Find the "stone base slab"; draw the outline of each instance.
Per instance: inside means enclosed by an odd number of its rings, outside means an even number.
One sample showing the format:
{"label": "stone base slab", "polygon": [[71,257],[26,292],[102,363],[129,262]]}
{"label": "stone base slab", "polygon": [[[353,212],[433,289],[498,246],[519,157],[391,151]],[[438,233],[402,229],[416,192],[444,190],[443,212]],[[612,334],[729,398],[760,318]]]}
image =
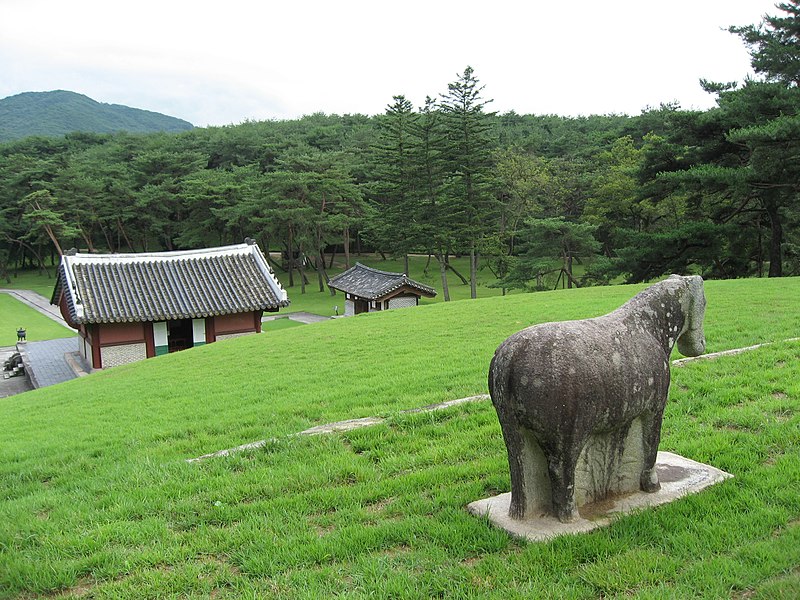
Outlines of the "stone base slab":
{"label": "stone base slab", "polygon": [[545,515],[519,520],[511,519],[508,514],[511,497],[510,492],[470,503],[467,507],[472,514],[482,517],[487,516],[492,523],[514,536],[532,541],[543,541],[564,535],[588,532],[596,528],[609,525],[615,517],[630,512],[671,502],[688,494],[695,493],[734,476],[714,467],[697,462],[672,453],[659,451],[657,458],[657,468],[661,489],[655,493],[637,492],[578,507],[581,518],[573,523],[561,523],[555,516]]}

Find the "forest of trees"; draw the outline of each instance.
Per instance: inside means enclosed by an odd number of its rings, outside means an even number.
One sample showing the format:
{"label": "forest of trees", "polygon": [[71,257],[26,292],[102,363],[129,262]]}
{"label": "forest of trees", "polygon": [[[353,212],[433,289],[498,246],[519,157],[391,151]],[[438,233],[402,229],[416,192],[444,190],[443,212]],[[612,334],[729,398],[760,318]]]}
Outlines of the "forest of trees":
{"label": "forest of trees", "polygon": [[246,122],[237,126],[201,128],[177,134],[72,134],[58,138],[32,137],[0,145],[0,278],[7,278],[14,267],[42,267],[70,247],[102,252],[170,250],[235,243],[254,236],[264,248],[283,251],[291,285],[306,286],[306,269],[314,269],[321,290],[326,280],[326,254],[336,250],[349,265],[351,252],[368,250],[398,257],[426,253],[440,269],[445,299],[450,257],[469,256],[473,298],[477,270],[490,269],[500,288],[540,289],[555,273],[571,286],[621,279],[635,283],[673,272],[694,272],[709,278],[800,275],[800,206],[797,200],[800,177],[800,0],[777,5],[781,14],[758,25],[730,28],[749,47],[756,78],[739,83],[700,82],[717,100],[715,109],[689,112],[669,103],[634,116],[612,115],[575,118],[491,113],[488,92],[469,66],[442,92],[416,107],[403,95],[394,96],[381,116],[315,114],[291,121]]}

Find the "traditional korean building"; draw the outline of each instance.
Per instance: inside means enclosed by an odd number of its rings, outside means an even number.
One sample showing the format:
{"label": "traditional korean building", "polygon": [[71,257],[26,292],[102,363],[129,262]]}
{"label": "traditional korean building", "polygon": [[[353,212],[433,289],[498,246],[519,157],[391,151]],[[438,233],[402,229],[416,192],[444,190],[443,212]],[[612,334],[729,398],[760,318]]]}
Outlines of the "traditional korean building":
{"label": "traditional korean building", "polygon": [[433,288],[410,279],[406,274],[383,271],[371,268],[360,263],[356,263],[353,267],[331,278],[329,282],[329,287],[342,291],[345,295],[345,316],[396,308],[415,306],[419,304],[420,297],[433,297],[437,294]]}
{"label": "traditional korean building", "polygon": [[89,365],[96,369],[115,366],[224,339],[261,331],[261,318],[264,311],[273,312],[289,304],[286,292],[278,281],[257,244],[248,238],[244,244],[197,250],[151,253],[109,254],[83,254],[69,250],[62,258],[51,303],[59,306],[65,321],[80,332],[80,352]]}

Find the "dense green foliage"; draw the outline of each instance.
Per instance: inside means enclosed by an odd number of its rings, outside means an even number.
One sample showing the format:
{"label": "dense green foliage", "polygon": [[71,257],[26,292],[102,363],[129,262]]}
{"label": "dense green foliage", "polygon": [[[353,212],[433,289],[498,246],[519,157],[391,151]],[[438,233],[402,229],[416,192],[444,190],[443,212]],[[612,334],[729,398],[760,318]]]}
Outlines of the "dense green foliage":
{"label": "dense green foliage", "polygon": [[[424,306],[414,309],[365,315],[225,341],[121,367],[0,401],[0,598],[57,594],[103,598],[182,597],[330,597],[665,598],[794,597],[800,560],[800,463],[800,346],[795,342],[675,368],[661,448],[729,470],[736,478],[670,505],[622,518],[607,529],[543,544],[518,542],[465,511],[466,503],[510,489],[506,454],[496,416],[488,401],[433,414],[403,415],[398,411],[486,391],[487,368],[494,348],[508,334],[535,322],[594,316],[619,306],[642,287],[609,286]],[[710,352],[778,340],[800,329],[800,278],[707,282],[706,333]],[[374,415],[390,417],[385,424],[332,437],[299,438],[289,435],[320,423]],[[275,439],[260,451],[188,465],[183,459],[267,437]]]}
{"label": "dense green foliage", "polygon": [[126,131],[130,133],[177,132],[192,129],[192,124],[177,118],[150,111],[112,104],[100,103],[84,95],[68,91],[59,90],[48,92],[28,92],[0,99],[0,143],[31,136],[59,136],[74,132],[108,133]]}
{"label": "dense green foliage", "polygon": [[[248,235],[284,257],[275,263],[303,293],[315,271],[319,291],[324,289],[334,251],[349,265],[351,251],[370,250],[400,258],[417,252],[434,258],[439,269],[442,296],[449,299],[447,272],[471,283],[472,298],[479,268],[490,271],[498,288],[541,289],[543,277],[556,273],[571,286],[616,280],[644,281],[675,271],[719,278],[800,273],[800,208],[798,204],[800,92],[790,68],[797,49],[797,1],[778,6],[786,18],[771,18],[761,25],[731,28],[750,48],[760,78],[741,85],[702,82],[717,99],[717,107],[707,111],[686,111],[668,104],[635,116],[613,115],[578,118],[490,113],[485,89],[469,66],[440,94],[417,108],[403,95],[396,95],[382,116],[313,114],[293,121],[250,122],[228,127],[198,129],[178,134],[70,134],[62,138],[31,137],[0,146],[0,278],[14,265],[42,265],[71,245],[91,251],[166,250],[239,242]],[[454,271],[452,256],[470,256],[468,273]]]}

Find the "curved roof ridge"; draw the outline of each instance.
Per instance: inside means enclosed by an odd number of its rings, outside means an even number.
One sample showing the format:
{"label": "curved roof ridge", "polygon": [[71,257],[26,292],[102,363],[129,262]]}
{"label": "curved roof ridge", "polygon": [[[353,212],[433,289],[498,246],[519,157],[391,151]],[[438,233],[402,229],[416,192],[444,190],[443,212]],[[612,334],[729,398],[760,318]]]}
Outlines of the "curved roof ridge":
{"label": "curved roof ridge", "polygon": [[64,257],[71,262],[130,260],[138,261],[172,259],[178,260],[183,259],[230,254],[243,254],[251,251],[252,245],[245,243],[239,244],[208,248],[152,252],[130,253],[65,253]]}
{"label": "curved roof ridge", "polygon": [[329,279],[329,285],[344,292],[370,299],[374,299],[385,295],[404,285],[414,288],[431,297],[436,295],[436,289],[411,279],[407,274],[380,270],[357,262],[353,267]]}
{"label": "curved roof ridge", "polygon": [[382,270],[369,266],[357,261],[354,267],[361,267],[364,269],[380,274],[399,277],[408,277],[406,273],[386,271]]}

